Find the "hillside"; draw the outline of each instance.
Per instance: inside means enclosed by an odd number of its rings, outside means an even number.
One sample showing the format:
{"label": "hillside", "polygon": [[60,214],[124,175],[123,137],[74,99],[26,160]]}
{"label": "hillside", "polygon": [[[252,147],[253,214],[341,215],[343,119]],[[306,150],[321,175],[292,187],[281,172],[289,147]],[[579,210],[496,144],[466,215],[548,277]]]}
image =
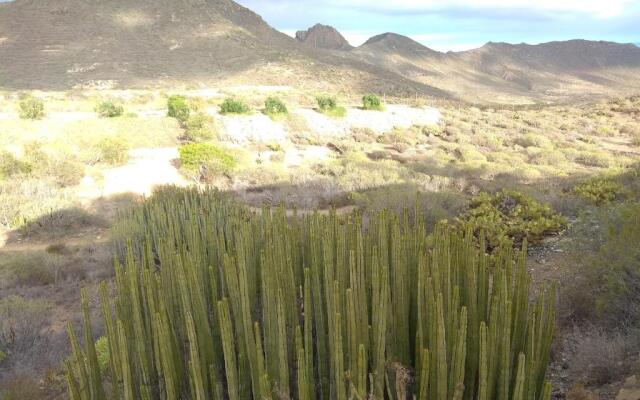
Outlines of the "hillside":
{"label": "hillside", "polygon": [[343,50],[347,51],[353,48],[343,36],[334,28],[330,26],[319,24],[317,24],[305,31],[299,31],[295,34],[298,41],[314,48],[320,48],[334,50]]}
{"label": "hillside", "polygon": [[374,85],[382,90],[448,96],[443,92],[416,83],[378,67],[353,59],[344,59],[328,53],[318,53],[270,27],[258,15],[230,0],[129,0],[96,2],[88,0],[17,0],[11,3],[0,3],[0,87],[7,89],[69,89],[75,87],[147,87],[203,86],[239,84],[288,85],[321,90],[350,89],[361,92]]}
{"label": "hillside", "polygon": [[457,94],[467,100],[483,102],[496,102],[562,101],[570,97],[574,100],[594,96],[637,92],[640,88],[640,48],[630,44],[578,40],[545,43],[537,45],[497,43],[488,43],[480,48],[462,52],[441,53],[428,48],[405,36],[389,33],[373,37],[352,52],[372,63],[382,64],[386,68],[420,82]]}
{"label": "hillside", "polygon": [[126,0],[97,2],[89,0],[17,0],[10,3],[0,3],[0,88],[10,90],[92,88],[221,87],[239,85],[279,85],[324,92],[342,91],[357,96],[367,92],[395,95],[417,95],[484,103],[518,103],[525,104],[585,99],[593,97],[632,94],[640,90],[640,48],[634,45],[577,40],[536,45],[489,43],[478,49],[456,53],[442,53],[431,49],[405,36],[390,33],[374,36],[358,48],[352,48],[341,34],[332,27],[318,24],[297,34],[297,40],[273,29],[260,16],[230,0]]}

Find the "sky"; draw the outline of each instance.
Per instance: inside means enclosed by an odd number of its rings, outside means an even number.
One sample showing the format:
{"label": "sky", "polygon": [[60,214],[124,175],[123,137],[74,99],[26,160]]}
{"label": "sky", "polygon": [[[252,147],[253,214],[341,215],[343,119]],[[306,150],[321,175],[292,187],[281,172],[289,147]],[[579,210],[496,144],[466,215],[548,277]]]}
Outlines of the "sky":
{"label": "sky", "polygon": [[576,39],[604,40],[628,43],[640,43],[640,0],[430,0],[235,0],[259,14],[273,27],[292,36],[297,30],[306,29],[316,23],[331,25],[338,29],[352,45],[357,46],[373,35],[386,32],[394,32],[408,36],[431,48],[442,51],[459,51],[479,47],[488,42],[528,43],[533,44],[550,41]]}

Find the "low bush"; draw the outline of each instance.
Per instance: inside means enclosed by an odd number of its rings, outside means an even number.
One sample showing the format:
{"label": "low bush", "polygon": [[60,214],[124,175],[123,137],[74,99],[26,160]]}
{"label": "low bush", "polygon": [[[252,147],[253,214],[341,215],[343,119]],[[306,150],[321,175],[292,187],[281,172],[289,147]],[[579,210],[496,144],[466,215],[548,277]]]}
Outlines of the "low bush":
{"label": "low bush", "polygon": [[204,143],[193,143],[179,147],[180,163],[182,168],[193,177],[198,179],[207,181],[216,176],[227,175],[236,167],[237,163],[236,159],[225,150],[212,144]]}
{"label": "low bush", "polygon": [[506,241],[513,241],[514,245],[519,246],[525,239],[530,243],[537,243],[547,236],[558,233],[566,227],[567,221],[565,217],[554,212],[550,206],[541,203],[527,195],[516,191],[504,189],[496,194],[482,193],[472,199],[468,210],[457,218],[457,224],[463,229],[472,229],[477,237],[484,235],[488,249],[494,249]]}
{"label": "low bush", "polygon": [[184,139],[191,141],[201,141],[213,139],[215,136],[215,131],[213,125],[214,119],[210,116],[201,112],[197,112],[196,114],[190,115],[184,124]]}
{"label": "low bush", "polygon": [[42,119],[44,116],[44,104],[42,100],[29,96],[22,99],[19,104],[19,114],[20,118],[25,119],[32,119],[30,120]]}
{"label": "low bush", "polygon": [[33,142],[24,146],[24,159],[23,161],[32,175],[38,178],[51,180],[61,187],[65,187],[77,185],[84,175],[84,166],[73,154],[49,154],[42,150],[42,144],[37,142]]}
{"label": "low bush", "polygon": [[640,271],[640,213],[640,203],[622,205],[600,213],[597,226],[601,226],[604,232],[603,239],[596,256],[590,264],[591,287],[596,289],[592,296],[595,300],[595,315],[603,323],[609,322],[613,326],[624,321],[629,325],[640,326]]}
{"label": "low bush", "polygon": [[276,116],[281,115],[288,114],[288,110],[285,104],[279,98],[275,97],[268,97],[265,101],[264,114],[271,116]]}
{"label": "low bush", "polygon": [[104,118],[110,118],[119,117],[124,114],[124,110],[123,106],[114,104],[114,103],[109,101],[105,101],[100,103],[96,106],[95,111],[99,117]]}
{"label": "low bush", "polygon": [[31,166],[27,163],[20,160],[11,153],[3,150],[0,154],[0,180],[9,178],[15,175],[27,173],[31,171]]}
{"label": "low bush", "polygon": [[101,162],[113,165],[120,165],[126,163],[129,157],[129,147],[127,142],[125,139],[116,137],[108,136],[98,141],[96,146],[100,154],[100,160]]}
{"label": "low bush", "polygon": [[46,300],[31,300],[24,297],[14,295],[5,297],[0,300],[0,351],[5,354],[4,366],[8,364],[9,370],[11,370],[11,366],[17,364],[20,358],[24,357],[31,353],[34,348],[42,350],[41,345],[46,340],[46,330],[49,313],[49,306]]}
{"label": "low bush", "polygon": [[167,105],[168,111],[167,116],[177,119],[180,123],[184,123],[189,117],[191,111],[187,99],[183,96],[174,95],[169,97],[167,101]]}
{"label": "low bush", "polygon": [[621,184],[610,179],[604,178],[596,178],[588,180],[577,185],[571,190],[572,193],[582,198],[593,205],[602,206],[623,198],[626,196],[626,190]]}
{"label": "low bush", "polygon": [[220,113],[224,115],[229,114],[245,114],[250,111],[249,106],[244,103],[240,100],[232,98],[226,98],[220,106]]}
{"label": "low bush", "polygon": [[346,116],[346,109],[343,107],[337,105],[335,98],[328,96],[318,96],[316,99],[318,106],[318,110],[324,114],[331,117],[340,118]]}
{"label": "low bush", "polygon": [[382,111],[384,108],[381,101],[379,97],[375,95],[365,95],[362,100],[363,104],[363,109],[365,110]]}
{"label": "low bush", "polygon": [[319,96],[316,98],[317,106],[318,104],[318,109],[322,111],[326,111],[335,109],[337,107],[337,103],[335,99],[335,98],[328,96]]}

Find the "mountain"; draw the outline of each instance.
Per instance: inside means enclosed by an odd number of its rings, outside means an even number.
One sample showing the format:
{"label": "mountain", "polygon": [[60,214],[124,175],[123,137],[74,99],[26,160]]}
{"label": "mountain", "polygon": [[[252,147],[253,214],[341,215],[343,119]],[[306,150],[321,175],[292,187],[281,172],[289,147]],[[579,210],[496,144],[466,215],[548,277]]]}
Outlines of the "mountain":
{"label": "mountain", "polygon": [[576,40],[546,43],[535,45],[499,43],[488,43],[480,48],[462,52],[437,52],[407,37],[391,33],[374,36],[352,52],[369,62],[379,64],[390,70],[414,80],[455,94],[467,100],[481,102],[508,102],[555,101],[584,97],[633,93],[640,90],[640,48],[630,44]]}
{"label": "mountain", "polygon": [[33,89],[62,90],[77,87],[134,87],[138,88],[223,86],[235,84],[286,85],[320,91],[351,90],[355,92],[366,92],[375,88],[381,92],[420,93],[441,97],[449,94],[352,57],[344,57],[307,46],[272,28],[258,15],[230,0],[17,0],[9,3],[0,3],[0,88],[11,90]]}
{"label": "mountain", "polygon": [[238,85],[284,85],[319,92],[342,92],[356,95],[373,92],[402,96],[420,94],[436,97],[484,103],[527,103],[574,100],[585,97],[618,95],[640,92],[640,48],[634,45],[579,40],[532,45],[522,44],[492,43],[470,51],[441,53],[402,35],[386,33],[372,37],[361,46],[353,49],[335,28],[319,24],[297,34],[297,40],[273,29],[260,16],[230,0],[16,0],[8,3],[0,2],[0,88],[10,90],[36,89],[51,90],[92,87],[147,88],[208,87]]}
{"label": "mountain", "polygon": [[319,24],[317,24],[305,31],[300,31],[296,32],[296,38],[298,41],[314,48],[318,48],[334,50],[342,50],[347,51],[352,49],[352,47],[344,37],[334,28],[330,26]]}

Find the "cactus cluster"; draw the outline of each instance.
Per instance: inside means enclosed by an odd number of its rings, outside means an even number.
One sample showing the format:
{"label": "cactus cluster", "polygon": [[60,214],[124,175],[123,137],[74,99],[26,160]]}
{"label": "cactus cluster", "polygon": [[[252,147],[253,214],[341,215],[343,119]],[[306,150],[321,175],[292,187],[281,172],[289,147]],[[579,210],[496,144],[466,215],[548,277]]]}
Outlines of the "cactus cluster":
{"label": "cactus cluster", "polygon": [[101,375],[91,328],[87,295],[83,291],[84,345],[79,342],[73,327],[68,326],[73,352],[66,368],[71,400],[100,399],[363,399],[492,399],[537,400],[550,398],[550,387],[544,380],[555,322],[553,292],[542,290],[536,301],[530,301],[530,279],[525,268],[525,251],[515,258],[511,246],[502,247],[497,261],[489,266],[486,254],[477,250],[472,233],[461,235],[442,225],[429,237],[418,209],[413,217],[382,211],[374,215],[288,214],[283,208],[253,212],[209,190],[167,188],[156,194],[114,229],[122,256],[115,261],[116,283],[113,295],[104,284],[100,292],[109,352],[108,369]]}

